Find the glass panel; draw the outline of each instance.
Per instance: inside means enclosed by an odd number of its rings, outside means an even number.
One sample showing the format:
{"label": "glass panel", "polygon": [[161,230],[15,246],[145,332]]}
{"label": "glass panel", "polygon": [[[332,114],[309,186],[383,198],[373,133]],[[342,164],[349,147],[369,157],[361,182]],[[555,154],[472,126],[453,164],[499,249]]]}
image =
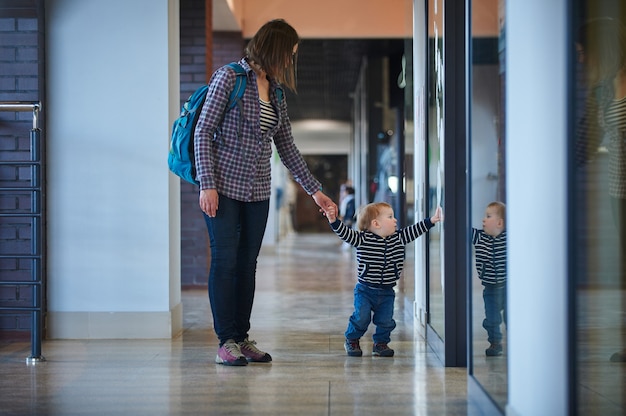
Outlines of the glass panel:
{"label": "glass panel", "polygon": [[[404,53],[402,57],[401,71],[398,77],[397,82],[398,87],[402,89],[404,96],[404,187],[405,194],[404,203],[405,204],[406,225],[415,223],[414,185],[415,181],[414,168],[414,103],[413,72],[413,42],[411,38],[404,41]],[[403,274],[405,285],[405,299],[408,298],[415,304],[415,279],[410,277],[415,276],[415,242],[413,242],[405,248],[406,257]]]}
{"label": "glass panel", "polygon": [[[504,10],[504,1],[472,0],[472,10],[478,10],[472,23],[471,93],[471,218],[473,251],[471,288],[472,304],[471,318],[472,362],[471,373],[500,408],[504,410],[507,395],[506,295],[506,266],[505,213],[500,210],[505,208],[494,203],[505,203],[504,158],[504,42],[503,38]],[[489,18],[500,15],[499,20]]]}
{"label": "glass panel", "polygon": [[[428,175],[427,180],[429,192],[428,199],[428,215],[432,215],[438,205],[443,207],[444,165],[444,51],[443,37],[444,33],[443,22],[444,0],[430,0],[429,5],[428,19],[429,35],[429,47],[428,68],[429,80],[428,103],[428,141],[427,145]],[[444,286],[442,269],[444,252],[443,247],[444,223],[439,227],[433,227],[428,234],[429,241],[428,256],[429,265],[428,276],[428,312],[428,322],[441,338],[444,339]]]}
{"label": "glass panel", "polygon": [[571,96],[575,105],[570,118],[575,135],[570,152],[573,169],[572,175],[573,207],[569,210],[573,216],[571,235],[574,239],[571,264],[575,287],[575,382],[576,414],[625,414],[626,368],[626,106],[626,32],[624,28],[626,5],[622,0],[592,1],[579,0],[574,3],[574,16],[571,29],[574,35],[570,73],[570,78],[574,80]]}
{"label": "glass panel", "polygon": [[408,38],[405,42],[403,60],[402,65],[403,69],[401,75],[398,80],[398,84],[404,90],[404,127],[405,135],[404,158],[405,180],[404,189],[406,193],[405,197],[406,211],[406,224],[412,224],[416,221],[415,216],[415,204],[414,185],[415,181],[414,166],[415,144],[414,146],[415,134],[415,125],[414,114],[415,108],[414,104],[413,61],[413,40]]}

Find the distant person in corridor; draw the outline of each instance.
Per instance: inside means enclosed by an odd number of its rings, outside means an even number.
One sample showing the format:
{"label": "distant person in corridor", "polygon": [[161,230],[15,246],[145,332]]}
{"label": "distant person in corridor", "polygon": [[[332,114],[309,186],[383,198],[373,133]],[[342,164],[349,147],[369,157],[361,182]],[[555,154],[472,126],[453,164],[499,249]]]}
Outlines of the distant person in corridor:
{"label": "distant person in corridor", "polygon": [[348,185],[342,185],[343,190],[341,199],[340,204],[340,218],[345,225],[352,228],[356,214],[355,199],[355,190],[352,186]]}
{"label": "distant person in corridor", "polygon": [[247,44],[244,57],[238,62],[247,72],[247,83],[241,106],[225,113],[225,109],[236,78],[235,72],[228,65],[218,69],[211,78],[206,100],[195,131],[195,154],[197,177],[200,184],[199,204],[205,219],[210,239],[211,263],[209,278],[209,295],[215,331],[220,341],[215,363],[234,366],[244,366],[251,362],[272,362],[270,354],[257,348],[255,341],[249,339],[250,320],[255,290],[257,258],[259,254],[268,217],[271,189],[271,159],[273,141],[283,163],[302,187],[322,210],[337,209],[335,203],[322,192],[322,186],[312,175],[294,143],[284,95],[276,92],[284,86],[296,92],[295,68],[300,39],[295,29],[282,19],[275,19],[263,25]]}

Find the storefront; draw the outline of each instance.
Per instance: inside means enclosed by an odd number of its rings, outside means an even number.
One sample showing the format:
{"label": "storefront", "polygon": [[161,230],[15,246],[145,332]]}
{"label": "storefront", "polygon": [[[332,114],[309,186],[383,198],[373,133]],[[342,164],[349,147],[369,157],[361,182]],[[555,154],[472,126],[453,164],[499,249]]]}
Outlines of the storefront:
{"label": "storefront", "polygon": [[[624,259],[625,144],[626,116],[626,35],[623,28],[626,6],[617,0],[544,3],[538,0],[514,4],[499,0],[415,2],[413,51],[414,105],[412,109],[415,182],[413,190],[417,215],[426,215],[441,205],[447,218],[442,226],[432,230],[423,246],[415,245],[416,295],[415,313],[428,342],[445,366],[468,367],[468,394],[482,409],[509,414],[588,414],[591,409],[599,414],[623,414],[625,326]],[[506,294],[497,306],[501,335],[492,329],[484,307],[493,299],[484,297],[483,263],[477,266],[471,228],[480,230],[489,204],[496,201],[505,204],[506,261],[500,265],[507,283],[498,282]]]}

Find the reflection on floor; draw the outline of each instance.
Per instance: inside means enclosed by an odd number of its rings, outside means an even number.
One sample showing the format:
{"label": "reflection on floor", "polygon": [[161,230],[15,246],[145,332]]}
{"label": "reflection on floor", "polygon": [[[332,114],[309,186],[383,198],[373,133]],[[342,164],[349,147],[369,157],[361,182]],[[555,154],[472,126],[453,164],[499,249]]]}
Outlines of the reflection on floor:
{"label": "reflection on floor", "polygon": [[184,332],[174,340],[71,340],[45,341],[41,350],[47,361],[29,367],[24,363],[31,350],[28,343],[0,343],[0,415],[180,415],[184,414],[327,415],[477,415],[481,413],[467,400],[466,368],[444,368],[422,339],[415,335],[412,320],[405,319],[403,295],[398,293],[396,316],[398,327],[392,334],[391,347],[397,351],[394,358],[371,357],[371,331],[363,338],[364,356],[360,358],[347,357],[343,349],[343,332],[352,309],[352,291],[354,283],[354,259],[352,251],[341,250],[338,240],[331,234],[292,235],[273,250],[264,250],[259,260],[257,297],[254,305],[251,338],[256,339],[259,346],[272,354],[275,362],[234,368],[214,364],[217,341],[213,333],[207,295],[204,290],[183,292]]}
{"label": "reflection on floor", "polygon": [[483,291],[483,287],[475,269],[473,266],[472,287],[472,337],[473,359],[473,374],[477,381],[488,393],[500,409],[505,409],[507,401],[508,385],[508,370],[507,361],[508,351],[506,325],[501,326],[503,337],[503,355],[495,357],[487,357],[484,350],[489,347],[487,331],[483,328],[482,323],[485,316],[484,303],[482,295]]}
{"label": "reflection on floor", "polygon": [[575,230],[575,267],[573,278],[578,285],[576,292],[576,332],[574,341],[577,358],[575,369],[579,382],[576,388],[577,403],[581,414],[608,415],[626,415],[626,363],[609,362],[612,354],[625,348],[626,332],[626,294],[619,271],[620,257],[622,253],[610,202],[607,177],[609,167],[607,151],[599,151],[594,159],[577,172],[576,207],[580,219]]}
{"label": "reflection on floor", "polygon": [[612,354],[623,349],[622,345],[624,326],[624,304],[625,294],[615,289],[579,289],[578,294],[577,348],[578,358],[576,369],[580,381],[577,387],[578,404],[582,414],[613,415],[626,415],[626,363],[616,363],[609,360]]}

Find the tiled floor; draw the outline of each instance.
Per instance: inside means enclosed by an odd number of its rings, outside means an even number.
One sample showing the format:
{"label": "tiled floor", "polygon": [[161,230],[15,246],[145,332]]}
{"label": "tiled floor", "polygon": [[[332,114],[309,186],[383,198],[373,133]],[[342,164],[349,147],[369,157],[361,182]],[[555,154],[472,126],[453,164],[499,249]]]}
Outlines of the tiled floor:
{"label": "tiled floor", "polygon": [[45,341],[42,350],[46,362],[26,366],[25,359],[30,353],[29,343],[0,343],[0,415],[313,415],[476,415],[481,413],[467,401],[466,368],[444,368],[422,339],[416,336],[411,322],[404,319],[402,295],[398,295],[396,317],[398,325],[392,336],[391,347],[397,351],[394,358],[371,357],[370,332],[363,338],[364,356],[360,358],[347,357],[343,349],[343,332],[352,308],[352,291],[354,283],[354,260],[351,250],[342,250],[338,240],[331,234],[289,236],[276,249],[264,250],[259,260],[257,293],[253,314],[251,337],[257,341],[259,347],[271,353],[275,361],[269,364],[251,364],[245,367],[227,367],[214,364],[217,342],[212,329],[208,298],[204,290],[183,292],[185,332],[173,340],[73,340]]}

